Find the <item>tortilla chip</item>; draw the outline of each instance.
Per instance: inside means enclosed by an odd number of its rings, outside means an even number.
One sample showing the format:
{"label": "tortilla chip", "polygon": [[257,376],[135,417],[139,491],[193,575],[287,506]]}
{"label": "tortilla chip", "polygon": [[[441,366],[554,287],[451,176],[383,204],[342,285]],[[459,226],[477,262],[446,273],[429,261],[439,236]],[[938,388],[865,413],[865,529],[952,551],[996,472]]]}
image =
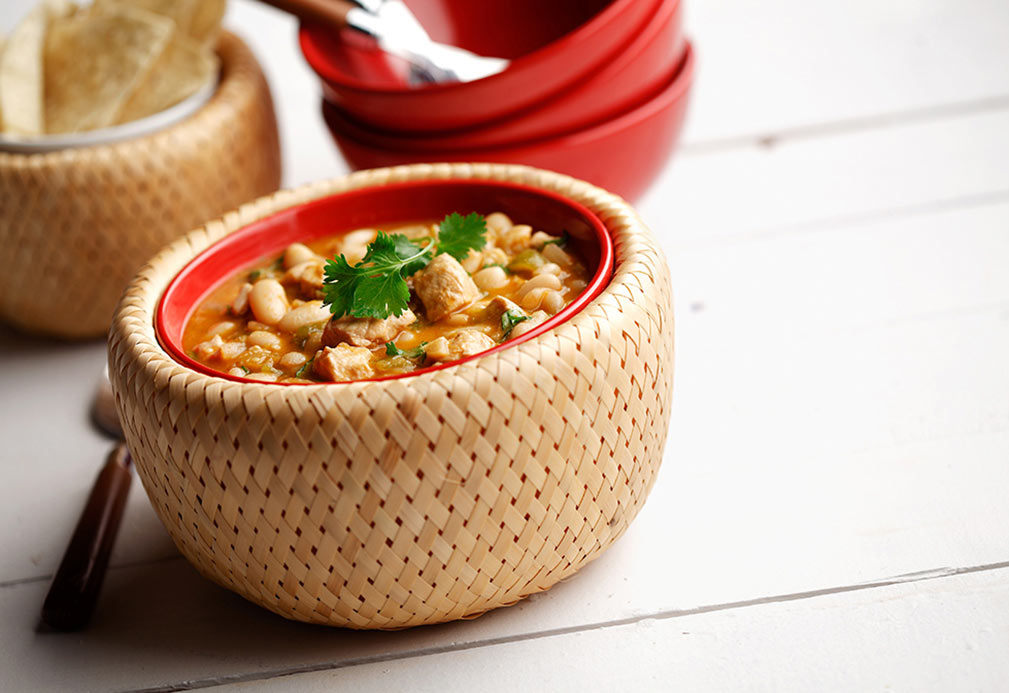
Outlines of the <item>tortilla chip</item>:
{"label": "tortilla chip", "polygon": [[138,85],[126,102],[117,119],[117,123],[124,123],[154,114],[172,106],[188,97],[213,80],[218,68],[216,56],[191,39],[176,31],[144,81]]}
{"label": "tortilla chip", "polygon": [[193,15],[200,0],[94,0],[93,11],[98,12],[103,12],[118,5],[125,5],[155,13],[172,19],[178,27],[187,27],[190,23]]}
{"label": "tortilla chip", "polygon": [[192,17],[187,33],[196,40],[208,44],[215,43],[226,8],[226,0],[204,0],[197,3],[197,7]]}
{"label": "tortilla chip", "polygon": [[99,13],[79,15],[54,22],[45,42],[45,119],[48,133],[79,132],[114,125],[125,103],[137,86],[145,80],[170,39],[174,28],[173,21],[159,15],[129,6],[116,6]]}
{"label": "tortilla chip", "polygon": [[47,12],[45,6],[38,6],[27,15],[8,38],[5,49],[0,57],[0,110],[4,115],[4,132],[23,135],[39,135],[45,131],[44,108],[43,50],[45,43]]}
{"label": "tortilla chip", "polygon": [[211,39],[215,39],[225,10],[226,0],[95,0],[94,8],[100,12],[116,4],[126,4],[156,13],[172,19],[180,31],[200,42],[206,42]]}

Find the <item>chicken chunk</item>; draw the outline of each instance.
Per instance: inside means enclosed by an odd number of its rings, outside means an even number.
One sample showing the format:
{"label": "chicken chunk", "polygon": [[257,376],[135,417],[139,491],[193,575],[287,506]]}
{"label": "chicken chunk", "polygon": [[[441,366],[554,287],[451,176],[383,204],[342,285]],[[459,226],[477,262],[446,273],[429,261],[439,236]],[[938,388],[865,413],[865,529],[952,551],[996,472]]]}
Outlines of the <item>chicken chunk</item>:
{"label": "chicken chunk", "polygon": [[414,287],[424,306],[428,320],[434,322],[468,305],[480,296],[480,292],[470,276],[456,259],[446,253],[438,256],[415,278]]}
{"label": "chicken chunk", "polygon": [[498,295],[493,298],[488,305],[486,315],[487,319],[494,321],[499,321],[503,313],[510,311],[516,314],[522,315],[526,315],[525,311],[515,303],[506,297]]}
{"label": "chicken chunk", "polygon": [[309,260],[298,264],[288,269],[281,279],[284,284],[299,284],[303,293],[310,296],[320,295],[324,280],[325,262],[321,259]]}
{"label": "chicken chunk", "polygon": [[366,348],[341,344],[335,347],[325,347],[316,354],[313,366],[315,373],[322,379],[335,382],[339,382],[363,379],[375,375],[371,363],[371,351]]}
{"label": "chicken chunk", "polygon": [[324,345],[332,347],[344,343],[354,346],[373,348],[394,340],[403,329],[416,321],[416,315],[408,308],[403,314],[383,319],[359,318],[348,316],[330,320],[325,327],[322,338]]}
{"label": "chicken chunk", "polygon": [[480,353],[496,346],[496,342],[485,333],[472,329],[463,330],[448,338],[444,337],[439,337],[428,344],[425,349],[426,356],[429,360],[444,362],[457,360]]}

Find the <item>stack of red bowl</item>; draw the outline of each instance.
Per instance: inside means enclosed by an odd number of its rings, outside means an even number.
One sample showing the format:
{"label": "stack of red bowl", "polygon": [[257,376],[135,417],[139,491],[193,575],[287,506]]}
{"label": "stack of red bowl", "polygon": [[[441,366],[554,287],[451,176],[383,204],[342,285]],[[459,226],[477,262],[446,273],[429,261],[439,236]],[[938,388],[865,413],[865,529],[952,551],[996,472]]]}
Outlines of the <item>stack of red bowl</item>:
{"label": "stack of red bowl", "polygon": [[304,25],[299,36],[305,57],[323,82],[323,115],[346,161],[354,169],[420,162],[451,161],[522,163],[574,175],[633,200],[658,176],[675,146],[684,118],[694,63],[691,47],[681,34],[681,0],[510,0],[501,4],[468,0],[404,0],[434,39],[486,55],[510,59],[507,70],[479,81],[411,87],[405,82],[405,65],[351,32],[336,33],[322,26]]}

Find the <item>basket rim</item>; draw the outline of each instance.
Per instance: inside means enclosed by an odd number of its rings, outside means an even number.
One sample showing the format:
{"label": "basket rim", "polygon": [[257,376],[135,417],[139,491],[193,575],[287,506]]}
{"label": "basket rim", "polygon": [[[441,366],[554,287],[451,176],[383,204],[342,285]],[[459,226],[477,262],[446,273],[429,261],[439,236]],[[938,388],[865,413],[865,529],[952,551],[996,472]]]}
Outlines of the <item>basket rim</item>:
{"label": "basket rim", "polygon": [[[283,393],[298,397],[328,391],[336,385],[348,392],[364,388],[408,386],[481,370],[483,366],[559,336],[577,334],[580,328],[607,319],[607,311],[599,306],[607,297],[626,297],[641,291],[634,279],[635,273],[651,271],[638,253],[657,250],[649,231],[636,212],[624,199],[586,182],[565,175],[523,165],[478,163],[439,163],[410,165],[366,170],[278,192],[245,205],[197,229],[166,246],[142,268],[126,288],[114,315],[111,331],[124,339],[110,339],[110,368],[115,368],[115,351],[142,363],[141,369],[152,382],[165,383],[180,377],[190,386],[215,384],[219,388],[237,388],[239,392]],[[285,209],[350,190],[400,181],[468,179],[519,183],[558,194],[583,205],[600,220],[613,240],[614,252],[613,273],[600,293],[570,318],[526,342],[484,352],[466,360],[412,374],[409,378],[352,381],[343,383],[311,383],[292,388],[288,384],[251,381],[204,373],[181,364],[161,345],[155,324],[158,304],[169,283],[193,259],[218,240],[250,224]]]}
{"label": "basket rim", "polygon": [[[29,152],[0,149],[0,164],[11,166],[45,165],[65,160],[73,161],[83,153],[112,156],[123,151],[130,154],[138,147],[155,140],[175,137],[193,127],[202,128],[206,126],[204,121],[223,116],[229,100],[236,96],[244,66],[248,59],[248,47],[239,36],[222,28],[213,51],[220,61],[218,72],[214,79],[212,92],[197,109],[180,119],[173,120],[162,128],[140,134],[104,141]],[[153,118],[180,105],[175,105],[148,118]],[[76,134],[88,134],[94,132],[106,132],[109,128]],[[49,137],[63,137],[68,135],[53,135]],[[244,50],[236,52],[236,47]]]}
{"label": "basket rim", "polygon": [[[551,191],[509,181],[482,181],[448,178],[436,180],[419,180],[390,183],[380,187],[404,189],[420,187],[434,183],[445,185],[489,184],[533,193],[558,200],[580,214],[589,222],[599,242],[599,260],[587,287],[559,312],[524,334],[476,354],[448,362],[423,367],[414,371],[332,383],[322,383],[328,385],[346,385],[352,382],[374,382],[412,378],[427,372],[441,370],[510,348],[531,340],[571,319],[602,292],[613,274],[613,243],[608,231],[597,215],[580,203]],[[166,327],[168,309],[166,300],[190,270],[199,263],[209,261],[210,256],[227,252],[221,245],[238,234],[291,210],[322,203],[357,191],[374,190],[378,185],[336,193],[272,213],[259,220],[232,230],[199,252],[171,279],[159,298],[155,311],[155,332],[161,345],[179,363],[192,370],[238,382],[254,383],[259,381],[218,371],[188,356],[177,339],[173,338]],[[314,382],[290,383],[268,383],[269,385],[302,387],[320,383]],[[189,307],[187,321],[196,307],[194,303]],[[233,265],[227,272],[233,276],[235,269]]]}

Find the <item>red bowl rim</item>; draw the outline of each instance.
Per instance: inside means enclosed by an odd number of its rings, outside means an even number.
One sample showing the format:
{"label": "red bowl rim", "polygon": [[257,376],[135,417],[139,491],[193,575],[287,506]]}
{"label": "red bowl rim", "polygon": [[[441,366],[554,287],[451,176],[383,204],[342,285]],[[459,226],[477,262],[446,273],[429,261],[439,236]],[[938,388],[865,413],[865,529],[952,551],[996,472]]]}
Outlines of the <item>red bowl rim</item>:
{"label": "red bowl rim", "polygon": [[[402,95],[416,93],[450,92],[465,87],[474,82],[432,84],[420,89],[411,88],[375,87],[335,69],[325,54],[315,43],[304,25],[300,25],[298,33],[300,48],[311,68],[325,81],[363,93],[379,95]],[[614,0],[583,24],[534,51],[511,60],[506,70],[475,81],[482,83],[496,81],[507,72],[514,72],[525,69],[527,65],[534,64],[566,51],[569,45],[577,42],[591,41],[603,30],[613,16],[624,11],[625,6],[641,0]]]}
{"label": "red bowl rim", "polygon": [[[595,273],[586,288],[566,307],[546,321],[521,336],[469,357],[404,373],[343,382],[276,383],[235,376],[211,368],[190,357],[175,340],[169,338],[167,307],[176,288],[189,275],[214,256],[241,242],[245,236],[253,235],[263,228],[268,228],[274,218],[298,208],[308,208],[328,204],[334,198],[373,190],[377,186],[369,186],[336,193],[285,209],[252,222],[219,239],[198,253],[168,283],[157,303],[154,320],[155,334],[160,345],[175,361],[188,368],[206,375],[232,381],[259,385],[284,387],[301,386],[341,386],[359,383],[388,381],[414,377],[449,368],[492,355],[531,340],[567,321],[583,309],[602,292],[612,277],[614,270],[614,252],[613,241],[604,223],[583,204],[552,191],[518,183],[488,179],[449,178],[388,183],[380,187],[396,189],[420,188],[432,185],[484,185],[534,193],[565,205],[583,217],[593,231],[601,253]],[[237,268],[232,268],[213,283],[209,284],[188,309],[182,323],[186,324],[198,304]]]}
{"label": "red bowl rim", "polygon": [[[572,131],[537,138],[480,147],[469,147],[462,139],[450,146],[433,149],[415,148],[405,149],[387,141],[396,138],[383,132],[373,131],[349,117],[333,104],[323,100],[323,106],[337,117],[343,130],[334,133],[337,137],[346,138],[367,149],[389,153],[405,152],[412,156],[436,159],[441,155],[466,153],[470,161],[481,161],[488,157],[492,158],[496,152],[517,150],[544,145],[577,146],[584,141],[604,138],[615,132],[619,132],[649,117],[685,97],[692,83],[696,60],[692,43],[685,39],[683,54],[676,69],[668,81],[647,96],[640,102],[614,116]],[[398,139],[421,143],[433,139],[448,140],[452,136],[432,137],[427,135],[403,136]]]}

